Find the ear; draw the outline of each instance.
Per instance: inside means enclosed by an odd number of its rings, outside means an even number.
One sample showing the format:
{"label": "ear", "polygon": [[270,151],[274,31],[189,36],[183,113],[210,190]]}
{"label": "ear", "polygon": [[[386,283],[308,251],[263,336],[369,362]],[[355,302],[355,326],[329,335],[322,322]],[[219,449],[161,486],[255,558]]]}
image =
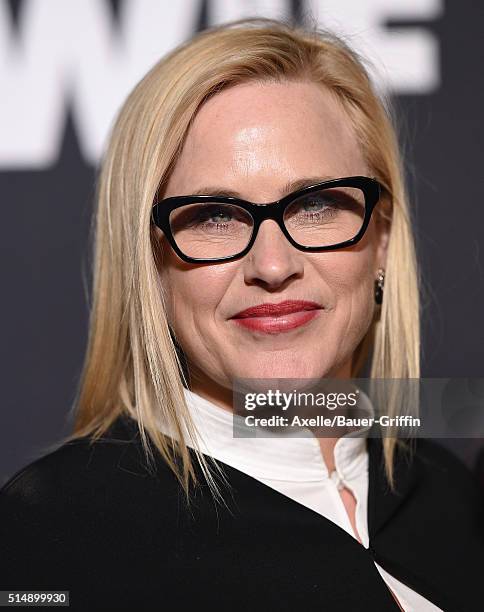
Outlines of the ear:
{"label": "ear", "polygon": [[383,218],[379,216],[377,220],[376,226],[377,244],[376,259],[377,267],[386,268],[387,255],[391,224],[388,220]]}
{"label": "ear", "polygon": [[151,226],[150,231],[150,239],[153,255],[154,260],[159,274],[162,275],[164,268],[164,260],[166,245],[164,234],[158,227]]}

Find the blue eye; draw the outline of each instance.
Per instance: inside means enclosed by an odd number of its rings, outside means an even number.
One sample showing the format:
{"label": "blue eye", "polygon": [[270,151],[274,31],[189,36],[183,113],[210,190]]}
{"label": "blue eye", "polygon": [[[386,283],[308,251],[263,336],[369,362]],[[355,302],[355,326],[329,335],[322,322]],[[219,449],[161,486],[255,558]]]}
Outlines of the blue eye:
{"label": "blue eye", "polygon": [[197,221],[205,222],[206,221],[217,223],[222,223],[230,221],[233,217],[232,212],[226,208],[222,207],[214,208],[210,210],[205,210],[198,215]]}
{"label": "blue eye", "polygon": [[330,208],[336,205],[330,198],[324,198],[320,196],[308,196],[308,198],[303,199],[301,203],[304,209],[310,212],[316,210],[320,210],[326,208]]}

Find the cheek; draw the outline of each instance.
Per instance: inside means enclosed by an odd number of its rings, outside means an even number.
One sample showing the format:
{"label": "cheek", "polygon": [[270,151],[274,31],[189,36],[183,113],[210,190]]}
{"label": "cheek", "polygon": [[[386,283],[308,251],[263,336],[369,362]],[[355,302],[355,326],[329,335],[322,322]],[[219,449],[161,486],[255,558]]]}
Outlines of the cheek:
{"label": "cheek", "polygon": [[335,252],[330,254],[325,263],[324,268],[320,267],[320,275],[324,278],[329,290],[330,300],[329,306],[333,309],[334,322],[337,322],[337,326],[343,328],[349,332],[356,332],[359,336],[362,328],[366,329],[372,317],[374,308],[373,299],[373,281],[374,251],[370,249],[364,249],[357,252]]}
{"label": "cheek", "polygon": [[194,326],[199,327],[209,324],[215,317],[217,307],[224,294],[227,282],[223,274],[219,273],[214,266],[206,266],[192,267],[186,264],[182,266],[167,266],[162,273],[162,281],[167,301],[168,315],[170,323],[177,329]]}

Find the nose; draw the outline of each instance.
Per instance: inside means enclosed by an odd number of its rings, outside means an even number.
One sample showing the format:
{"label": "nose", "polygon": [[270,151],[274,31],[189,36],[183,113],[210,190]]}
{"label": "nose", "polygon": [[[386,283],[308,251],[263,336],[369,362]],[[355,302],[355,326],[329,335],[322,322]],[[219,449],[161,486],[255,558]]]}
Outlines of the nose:
{"label": "nose", "polygon": [[258,284],[268,289],[276,289],[291,279],[302,278],[303,270],[303,253],[291,245],[276,222],[270,219],[266,219],[261,224],[255,241],[250,251],[244,259],[244,273],[246,284]]}

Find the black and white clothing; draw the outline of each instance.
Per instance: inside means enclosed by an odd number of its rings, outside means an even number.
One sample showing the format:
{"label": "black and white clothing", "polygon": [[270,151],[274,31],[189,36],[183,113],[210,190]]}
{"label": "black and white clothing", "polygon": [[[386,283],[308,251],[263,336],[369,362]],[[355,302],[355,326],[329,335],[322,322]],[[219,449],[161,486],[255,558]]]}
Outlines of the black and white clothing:
{"label": "black and white clothing", "polygon": [[191,448],[191,453],[201,485],[192,492],[192,503],[188,508],[180,484],[165,462],[155,454],[155,470],[147,467],[136,421],[120,416],[107,433],[92,445],[87,438],[67,443],[21,470],[0,490],[0,590],[70,590],[70,609],[77,611],[193,609],[201,605],[209,610],[256,611],[277,610],[398,612],[399,607],[388,587],[392,589],[405,609],[415,611],[439,608],[448,612],[481,610],[484,558],[482,509],[479,491],[465,466],[437,443],[418,439],[416,456],[410,465],[397,453],[395,470],[397,493],[386,489],[380,438],[341,439],[335,448],[338,474],[357,496],[357,526],[364,544],[355,539],[336,490],[313,443],[301,438],[292,440],[291,446],[264,444],[264,461],[258,451],[240,455],[235,439],[224,443],[225,418],[216,406],[203,405],[197,397],[191,406],[204,422],[204,432],[221,429],[212,442],[233,465],[219,461],[230,487],[219,482],[226,504],[216,504]]}

